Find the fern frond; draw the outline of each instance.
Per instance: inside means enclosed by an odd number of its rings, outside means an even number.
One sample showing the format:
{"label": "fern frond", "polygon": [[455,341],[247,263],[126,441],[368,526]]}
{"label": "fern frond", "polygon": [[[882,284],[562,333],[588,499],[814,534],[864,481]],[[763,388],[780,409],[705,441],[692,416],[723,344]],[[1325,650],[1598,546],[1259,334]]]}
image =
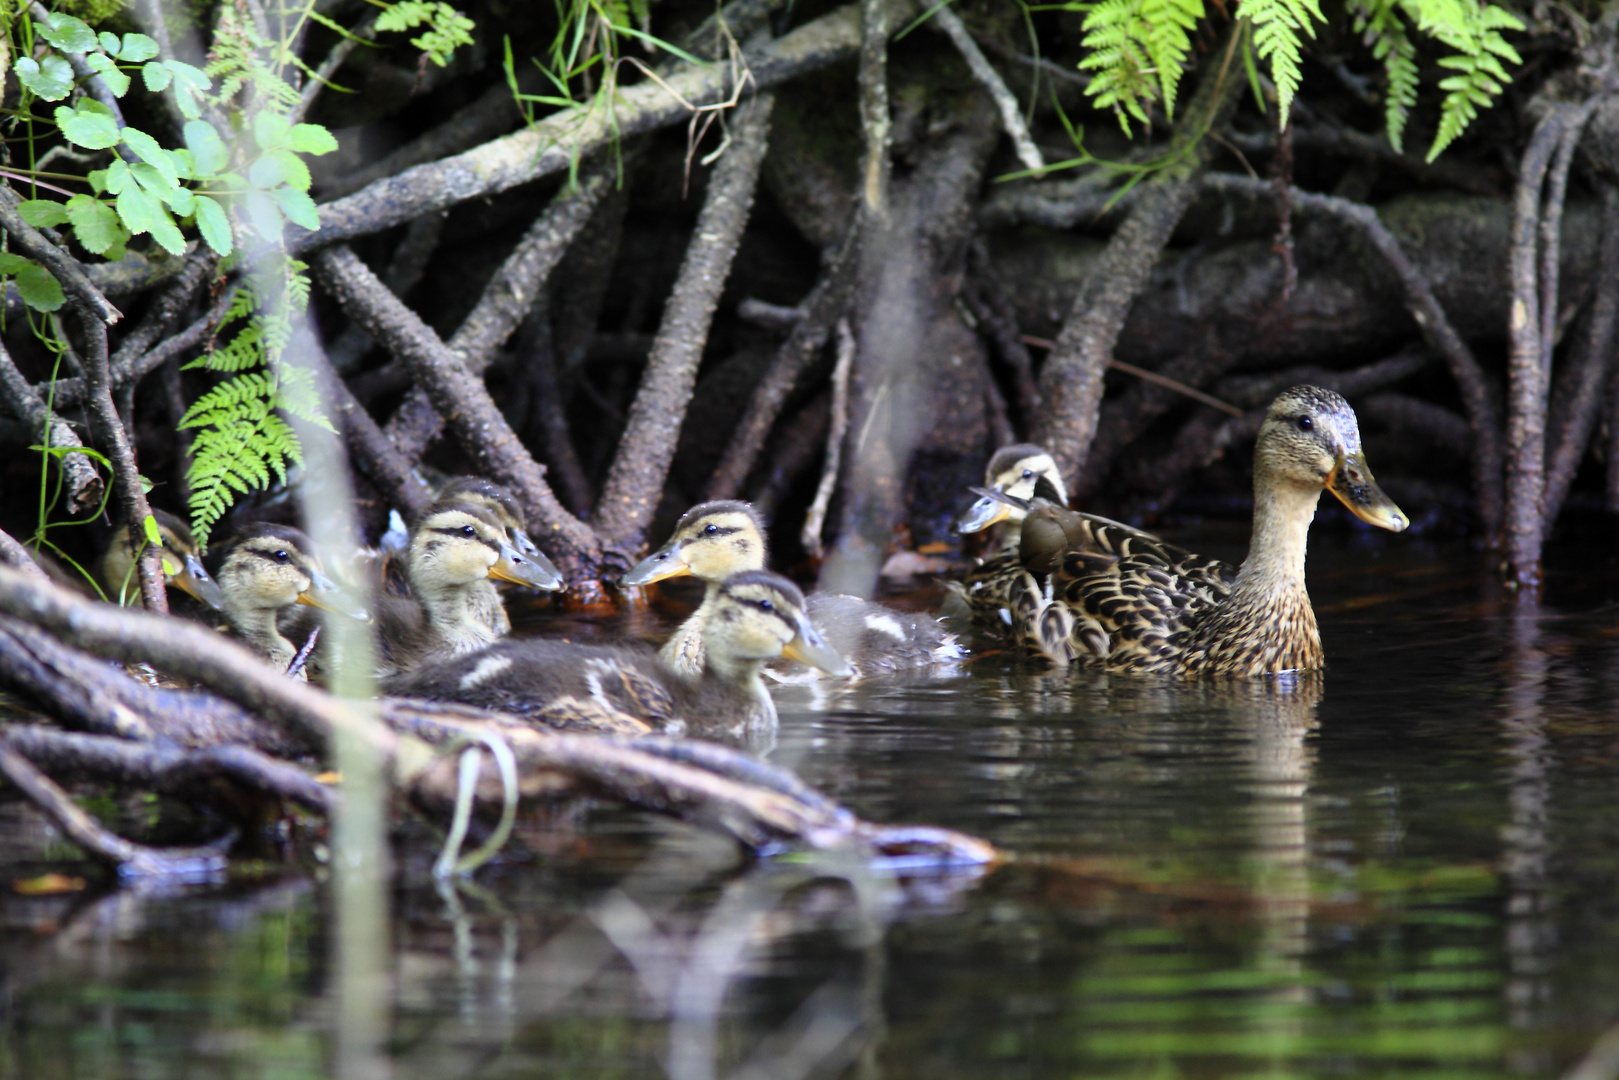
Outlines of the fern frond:
{"label": "fern frond", "polygon": [[1511,12],[1482,0],[1402,0],[1401,8],[1416,21],[1419,30],[1440,40],[1456,53],[1439,60],[1440,65],[1458,73],[1440,81],[1439,87],[1447,92],[1441,107],[1440,125],[1426,158],[1430,162],[1464,131],[1481,108],[1487,108],[1511,79],[1501,61],[1522,65],[1521,57],[1500,32],[1504,30],[1523,31],[1523,23]]}
{"label": "fern frond", "polygon": [[1131,118],[1148,124],[1148,112],[1156,100],[1162,100],[1168,115],[1172,116],[1175,98],[1190,50],[1190,32],[1204,13],[1203,0],[1102,0],[1091,8],[1083,25],[1085,36],[1081,44],[1089,51],[1078,67],[1094,72],[1086,92],[1093,97],[1096,108],[1112,108],[1128,136]]}
{"label": "fern frond", "polygon": [[1279,109],[1279,125],[1287,126],[1291,102],[1298,90],[1302,76],[1300,67],[1304,36],[1314,37],[1314,22],[1325,22],[1317,0],[1240,0],[1236,14],[1249,20],[1254,29],[1254,45],[1259,56],[1270,62],[1272,79],[1277,89]]}
{"label": "fern frond", "polygon": [[1415,46],[1397,9],[1398,0],[1349,0],[1355,27],[1378,60],[1383,63],[1387,82],[1385,97],[1385,123],[1390,144],[1398,151],[1403,151],[1403,134],[1410,110],[1416,106],[1418,90],[1418,71]]}

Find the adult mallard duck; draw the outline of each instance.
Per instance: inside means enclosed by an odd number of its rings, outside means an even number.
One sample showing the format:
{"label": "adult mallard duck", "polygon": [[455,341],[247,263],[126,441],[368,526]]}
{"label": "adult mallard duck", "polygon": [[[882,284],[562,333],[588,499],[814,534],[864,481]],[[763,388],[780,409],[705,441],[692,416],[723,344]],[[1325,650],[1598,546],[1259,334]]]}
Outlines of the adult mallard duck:
{"label": "adult mallard duck", "polygon": [[492,580],[508,581],[541,589],[559,589],[565,584],[552,566],[538,564],[516,550],[498,519],[486,508],[455,502],[437,503],[422,515],[413,526],[405,564],[410,596],[378,595],[378,677],[394,676],[434,656],[460,655],[486,646],[509,632],[510,622]]}
{"label": "adult mallard duck", "polygon": [[[182,520],[167,511],[154,508],[153,513],[162,541],[162,564],[165,582],[217,610],[222,610],[223,599],[219,586],[204,567],[190,530]],[[114,527],[112,540],[103,554],[99,566],[101,582],[109,599],[119,603],[140,594],[133,554],[127,541],[127,529],[120,523]]]}
{"label": "adult mallard duck", "polygon": [[1054,661],[1081,659],[1115,670],[1193,676],[1255,676],[1321,667],[1325,658],[1304,578],[1307,533],[1322,490],[1331,491],[1356,517],[1393,532],[1403,531],[1410,521],[1377,485],[1365,460],[1355,413],[1340,395],[1317,387],[1297,385],[1272,402],[1256,440],[1254,525],[1250,553],[1240,568],[1197,556],[1124,525],[1037,501],[1029,501],[1019,551],[1030,570],[1053,574],[1048,593],[1030,574],[1020,578],[1014,598],[1020,641]]}
{"label": "adult mallard duck", "polygon": [[[1048,451],[1034,444],[1017,444],[998,449],[987,464],[984,487],[989,489],[958,522],[957,531],[963,534],[979,532],[1004,522],[1001,542],[995,553],[967,572],[960,583],[949,583],[952,592],[966,605],[975,626],[1002,634],[1012,628],[1012,587],[1024,570],[1018,555],[1027,503],[1037,499],[1064,508],[1067,503],[1066,489],[1056,463]],[[994,499],[989,492],[1009,495],[1009,500]]]}
{"label": "adult mallard duck", "polygon": [[325,574],[310,538],[298,529],[260,521],[245,527],[228,540],[218,553],[219,563],[216,576],[222,599],[221,607],[231,632],[278,670],[286,671],[303,641],[290,641],[278,624],[278,617],[298,603],[340,612],[351,617],[366,618],[366,613],[349,600]]}
{"label": "adult mallard duck", "polygon": [[[668,542],[623,576],[623,585],[640,586],[682,575],[692,575],[707,583],[704,601],[663,647],[660,656],[673,668],[693,675],[702,669],[706,625],[712,618],[722,582],[738,571],[763,569],[768,556],[764,524],[750,503],[724,500],[700,504],[683,514]],[[953,636],[932,617],[901,612],[853,596],[817,593],[808,598],[806,612],[811,622],[838,652],[850,661],[854,673],[860,676],[915,669],[953,662],[964,655]],[[796,677],[803,669],[792,669],[786,676]]]}
{"label": "adult mallard duck", "polygon": [[733,574],[715,591],[703,629],[705,644],[703,665],[696,677],[673,670],[648,648],[636,645],[596,646],[542,639],[508,640],[470,654],[430,664],[386,686],[390,693],[458,702],[503,711],[558,727],[629,733],[661,732],[733,737],[775,722],[775,707],[759,676],[764,663],[783,656],[841,675],[848,667],[805,618],[803,594],[788,579],[759,569]]}

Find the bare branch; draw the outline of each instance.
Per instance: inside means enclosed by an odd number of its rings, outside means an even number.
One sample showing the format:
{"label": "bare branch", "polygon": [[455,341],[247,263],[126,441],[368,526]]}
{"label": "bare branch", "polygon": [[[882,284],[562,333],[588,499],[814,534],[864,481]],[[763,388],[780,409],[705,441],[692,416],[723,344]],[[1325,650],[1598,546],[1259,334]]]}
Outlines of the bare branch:
{"label": "bare branch", "polygon": [[97,318],[109,326],[117,322],[122,316],[91,281],[78,261],[49,240],[21,217],[18,196],[7,186],[0,184],[0,227],[11,235],[17,248],[44,265],[55,277],[69,295],[76,297],[92,311]]}
{"label": "bare branch", "polygon": [[1013,143],[1018,157],[1026,169],[1042,174],[1046,167],[1039,149],[1032,140],[1017,100],[985,57],[961,20],[949,6],[940,6],[933,14],[932,23],[946,34],[966,61],[974,76],[992,97],[1000,114],[1004,130]]}

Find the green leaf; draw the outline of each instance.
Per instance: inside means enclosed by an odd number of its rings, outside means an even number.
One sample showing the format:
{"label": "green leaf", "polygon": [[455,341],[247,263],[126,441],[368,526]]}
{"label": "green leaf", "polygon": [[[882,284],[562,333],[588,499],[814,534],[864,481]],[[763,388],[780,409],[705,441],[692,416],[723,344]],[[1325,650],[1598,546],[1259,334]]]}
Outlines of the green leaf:
{"label": "green leaf", "polygon": [[62,12],[48,14],[47,19],[34,21],[36,32],[50,44],[63,51],[71,53],[83,53],[95,48],[97,44],[96,34],[82,20]]}
{"label": "green leaf", "polygon": [[194,201],[194,209],[197,225],[204,241],[220,256],[228,256],[233,248],[232,232],[228,216],[218,201],[210,196],[196,195]]}
{"label": "green leaf", "polygon": [[225,168],[229,160],[229,151],[214,127],[206,121],[192,119],[184,124],[183,134],[186,145],[193,155],[196,176],[210,176]]}
{"label": "green leaf", "polygon": [[182,217],[190,217],[195,211],[195,194],[182,187],[171,187],[161,191],[154,192],[169,209],[176,215]]}
{"label": "green leaf", "polygon": [[154,515],[148,513],[143,520],[143,528],[147,541],[154,547],[162,547],[163,539],[157,522]]}
{"label": "green leaf", "polygon": [[292,151],[285,149],[279,149],[266,156],[276,159],[279,163],[287,185],[300,191],[308,191],[312,183],[311,174],[306,164]]}
{"label": "green leaf", "polygon": [[292,127],[288,146],[294,151],[305,154],[320,156],[337,150],[339,145],[336,139],[327,128],[320,125],[305,123],[299,123]]}
{"label": "green leaf", "polygon": [[248,180],[253,187],[266,191],[283,184],[287,179],[282,160],[274,154],[266,154],[253,163],[248,170]]}
{"label": "green leaf", "polygon": [[104,31],[97,34],[97,40],[101,48],[107,53],[114,56],[118,55],[119,49],[119,40],[117,35]]}
{"label": "green leaf", "polygon": [[120,70],[114,61],[102,53],[94,52],[87,56],[87,65],[98,73],[116,98],[121,98],[129,90],[131,83],[129,76]]}
{"label": "green leaf", "polygon": [[[121,48],[116,50],[117,59],[127,63],[139,63],[149,60],[158,54],[158,45],[154,39],[146,35],[138,33],[124,33]],[[103,39],[112,35],[102,34]],[[108,52],[116,51],[109,47]]]}
{"label": "green leaf", "polygon": [[155,93],[167,90],[173,79],[173,72],[162,64],[158,62],[151,62],[144,65],[142,69],[142,79],[147,90]]}
{"label": "green leaf", "polygon": [[260,150],[269,151],[286,145],[291,135],[291,124],[284,116],[264,108],[254,116],[253,123],[254,138]]}
{"label": "green leaf", "polygon": [[19,294],[25,303],[37,310],[54,311],[64,306],[65,298],[61,285],[43,266],[31,264],[17,273],[16,281]]}
{"label": "green leaf", "polygon": [[33,264],[32,261],[22,256],[7,252],[0,252],[0,275],[10,275],[19,273]]}
{"label": "green leaf", "polygon": [[103,172],[102,187],[107,193],[117,196],[133,183],[133,178],[129,165],[120,158],[116,158]]}
{"label": "green leaf", "polygon": [[183,236],[166,209],[160,203],[152,220],[151,235],[170,255],[179,256],[185,254],[185,244]]}
{"label": "green leaf", "polygon": [[273,189],[269,194],[288,219],[310,231],[318,231],[320,224],[318,211],[314,202],[305,192],[288,187]]}
{"label": "green leaf", "polygon": [[149,233],[163,210],[157,198],[135,184],[129,184],[117,195],[116,206],[118,216],[131,234]]}
{"label": "green leaf", "polygon": [[18,211],[24,220],[37,227],[49,227],[64,224],[70,219],[64,204],[45,199],[34,199],[19,202]]}
{"label": "green leaf", "polygon": [[70,65],[59,56],[49,55],[40,62],[26,56],[16,62],[14,69],[21,84],[41,99],[49,101],[57,101],[66,98],[73,88],[74,79]]}
{"label": "green leaf", "polygon": [[55,112],[55,119],[64,136],[75,145],[92,150],[108,149],[115,145],[119,138],[119,131],[111,110],[92,98],[86,97],[80,99],[74,109],[59,105]]}
{"label": "green leaf", "polygon": [[66,207],[68,216],[78,241],[86,250],[98,255],[107,255],[111,249],[126,241],[129,234],[122,226],[114,209],[95,197],[87,194],[78,194],[69,200]]}
{"label": "green leaf", "polygon": [[153,137],[142,131],[131,127],[124,127],[120,132],[122,139],[135,153],[144,162],[159,173],[170,186],[177,185],[180,180],[173,157],[167,153]]}
{"label": "green leaf", "polygon": [[242,198],[242,204],[253,230],[263,239],[272,241],[281,237],[283,226],[283,216],[275,201],[268,195],[260,191],[249,190]]}

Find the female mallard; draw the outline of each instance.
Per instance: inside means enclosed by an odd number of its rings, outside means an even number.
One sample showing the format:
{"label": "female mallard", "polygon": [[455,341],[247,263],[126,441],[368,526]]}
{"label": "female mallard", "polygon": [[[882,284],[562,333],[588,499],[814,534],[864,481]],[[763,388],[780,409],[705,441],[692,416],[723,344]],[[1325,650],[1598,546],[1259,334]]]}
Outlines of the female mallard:
{"label": "female mallard", "polygon": [[823,640],[805,616],[803,593],[777,574],[756,570],[734,574],[715,590],[704,627],[705,659],[696,677],[673,670],[643,645],[593,646],[552,640],[526,639],[501,642],[474,653],[431,664],[387,686],[390,693],[458,702],[503,711],[558,727],[629,733],[657,732],[733,736],[775,722],[775,707],[761,680],[760,670],[767,661],[785,656],[836,674],[847,674],[847,665]]}
{"label": "female mallard", "polygon": [[1059,663],[1078,657],[1114,670],[1194,676],[1256,676],[1323,666],[1324,656],[1304,577],[1307,533],[1323,489],[1333,492],[1352,513],[1371,524],[1398,533],[1410,522],[1375,483],[1363,453],[1355,412],[1338,393],[1299,385],[1281,393],[1272,403],[1256,440],[1254,524],[1250,552],[1240,569],[1199,557],[1120,524],[1038,503],[1040,527],[1025,524],[1019,550],[1030,569],[1054,574],[1048,597],[1031,576],[1021,578],[1014,598],[1021,641]]}
{"label": "female mallard", "polygon": [[[703,602],[664,646],[660,654],[669,666],[692,675],[702,669],[705,628],[722,583],[737,571],[762,569],[768,559],[764,526],[752,505],[728,500],[700,504],[683,514],[668,542],[622,577],[623,585],[639,586],[681,575],[694,575],[708,585]],[[810,620],[837,652],[850,660],[854,673],[863,676],[950,663],[964,655],[953,636],[929,616],[897,611],[863,599],[839,594],[815,594],[808,598],[806,612]]]}
{"label": "female mallard", "polygon": [[992,492],[1008,495],[1015,501],[999,500],[987,494],[976,501],[956,527],[962,534],[980,532],[1004,521],[1001,544],[995,553],[967,572],[960,583],[950,583],[952,589],[966,604],[975,626],[1003,633],[1012,626],[1012,589],[1023,570],[1018,554],[1026,508],[1022,505],[1036,498],[1064,508],[1067,504],[1066,490],[1054,458],[1040,446],[1020,443],[998,449],[986,467],[985,487]]}
{"label": "female mallard", "polygon": [[378,595],[378,677],[394,676],[429,658],[463,654],[487,645],[508,633],[511,625],[491,578],[543,589],[561,589],[563,582],[552,566],[539,564],[518,552],[495,516],[481,506],[439,502],[422,515],[411,530],[405,571],[411,596]]}
{"label": "female mallard", "polygon": [[[153,513],[162,541],[162,565],[165,583],[181,590],[216,610],[222,610],[222,599],[219,586],[204,567],[189,529],[181,519],[166,511],[154,508]],[[117,603],[138,595],[140,589],[126,528],[120,523],[114,527],[113,538],[100,560],[100,577],[108,598]]]}
{"label": "female mallard", "polygon": [[[325,576],[311,540],[298,529],[260,521],[242,528],[218,553],[219,564],[216,576],[223,611],[232,633],[278,670],[286,671],[303,640],[291,641],[278,626],[278,617],[298,603],[335,611],[357,618],[366,618],[365,612],[346,600],[335,584]],[[300,669],[298,679],[306,677]]]}

